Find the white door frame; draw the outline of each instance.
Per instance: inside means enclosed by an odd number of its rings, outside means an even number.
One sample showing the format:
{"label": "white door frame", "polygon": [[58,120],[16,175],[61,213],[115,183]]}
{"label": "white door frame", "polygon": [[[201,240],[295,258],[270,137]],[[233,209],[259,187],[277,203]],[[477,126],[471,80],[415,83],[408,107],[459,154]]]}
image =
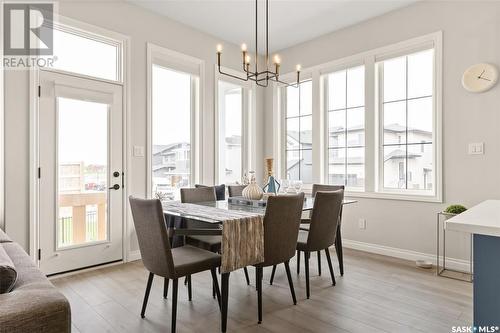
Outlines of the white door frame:
{"label": "white door frame", "polygon": [[[129,186],[131,179],[129,172],[131,169],[131,145],[129,137],[130,132],[131,102],[131,97],[130,85],[131,81],[130,70],[131,66],[130,59],[130,37],[89,24],[58,15],[58,22],[73,28],[97,34],[114,40],[118,42],[122,45],[122,82],[112,82],[122,86],[123,114],[122,134],[123,138],[123,172],[125,172],[125,182],[122,194],[123,219],[122,238],[122,247],[123,261],[126,262],[130,260],[130,231],[133,227],[130,222],[131,216],[127,199],[130,193]],[[39,134],[38,130],[39,122],[38,116],[39,110],[38,90],[39,84],[40,69],[36,68],[32,68],[29,72],[29,129],[30,133],[29,138],[29,215],[29,256],[39,265],[38,252],[40,247],[39,236],[39,183],[38,179],[39,151],[38,147],[39,141]],[[49,70],[56,72],[73,76],[107,82],[109,81],[78,74],[74,73],[68,73],[56,70]]]}

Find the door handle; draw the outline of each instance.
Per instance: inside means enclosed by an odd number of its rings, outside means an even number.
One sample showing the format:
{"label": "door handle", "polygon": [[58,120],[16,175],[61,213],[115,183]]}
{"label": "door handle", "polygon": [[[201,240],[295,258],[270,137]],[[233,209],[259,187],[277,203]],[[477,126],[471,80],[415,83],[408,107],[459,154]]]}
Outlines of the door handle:
{"label": "door handle", "polygon": [[111,189],[115,190],[119,190],[120,189],[120,185],[119,184],[115,184],[111,187],[109,187],[110,191]]}

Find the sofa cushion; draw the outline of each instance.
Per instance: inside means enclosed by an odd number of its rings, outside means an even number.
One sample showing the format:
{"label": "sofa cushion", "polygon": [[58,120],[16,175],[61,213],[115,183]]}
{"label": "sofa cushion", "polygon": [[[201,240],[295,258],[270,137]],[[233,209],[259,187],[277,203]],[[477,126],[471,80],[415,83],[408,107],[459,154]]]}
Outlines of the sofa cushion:
{"label": "sofa cushion", "polygon": [[0,243],[0,294],[6,293],[11,291],[16,283],[17,277],[17,272],[13,263],[11,259],[6,252],[2,245]]}
{"label": "sofa cushion", "polygon": [[0,231],[0,243],[11,242],[12,242],[10,238],[7,235],[1,228]]}

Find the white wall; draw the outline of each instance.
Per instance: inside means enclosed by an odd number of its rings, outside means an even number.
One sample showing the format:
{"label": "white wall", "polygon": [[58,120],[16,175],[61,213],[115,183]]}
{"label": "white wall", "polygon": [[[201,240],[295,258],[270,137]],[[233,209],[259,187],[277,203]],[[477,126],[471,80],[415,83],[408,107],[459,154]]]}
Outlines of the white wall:
{"label": "white wall", "polygon": [[[213,182],[214,174],[214,67],[216,60],[215,47],[221,40],[130,4],[119,1],[108,2],[71,1],[59,3],[59,13],[64,16],[123,34],[131,37],[131,131],[130,135],[132,145],[146,146],[146,43],[150,42],[191,56],[205,60],[205,103],[203,111],[203,164],[202,183],[209,184]],[[6,71],[5,76],[5,191],[5,210],[6,230],[12,238],[20,243],[25,249],[29,248],[29,109],[28,71]],[[132,157],[130,173],[132,182],[129,186],[130,194],[137,196],[146,196],[146,158]],[[241,55],[238,46],[224,42],[223,64],[228,67],[239,68]],[[257,167],[260,180],[263,176],[263,138],[258,137],[256,151]],[[263,117],[263,91],[257,89],[257,126],[262,127]],[[134,252],[138,249],[134,234],[129,249]]]}
{"label": "white wall", "polygon": [[[359,199],[359,203],[345,210],[343,229],[345,239],[421,253],[434,254],[436,245],[436,213],[451,203],[460,203],[470,207],[486,199],[500,198],[500,89],[498,85],[489,92],[482,94],[469,94],[461,87],[461,75],[468,66],[481,62],[490,62],[500,68],[500,2],[462,1],[435,1],[418,3],[359,24],[284,50],[280,52],[283,63],[283,73],[293,71],[292,64],[301,63],[305,68],[441,30],[443,31],[443,140],[444,203],[440,204],[376,199]],[[451,248],[448,254],[455,258],[468,258],[466,238],[458,236],[448,243]],[[485,155],[467,155],[467,145],[471,142],[485,142]],[[272,91],[266,91],[266,117],[268,124],[266,134],[270,132],[272,120]],[[273,145],[271,136],[266,136],[265,154],[272,155]],[[367,230],[358,229],[358,218],[367,219]]]}

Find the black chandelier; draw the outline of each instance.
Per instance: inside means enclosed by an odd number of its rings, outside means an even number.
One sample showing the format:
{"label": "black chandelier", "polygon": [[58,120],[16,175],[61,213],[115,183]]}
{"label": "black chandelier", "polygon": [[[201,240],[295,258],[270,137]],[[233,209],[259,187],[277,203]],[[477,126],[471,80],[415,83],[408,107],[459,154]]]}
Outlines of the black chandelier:
{"label": "black chandelier", "polygon": [[255,48],[254,71],[251,71],[250,66],[251,58],[247,51],[247,45],[242,43],[241,47],[243,59],[243,69],[245,73],[243,77],[223,72],[221,69],[221,64],[222,44],[217,44],[217,64],[219,73],[230,77],[244,81],[252,80],[258,85],[264,87],[268,87],[269,81],[272,81],[280,83],[286,86],[298,87],[300,80],[301,65],[296,65],[296,83],[292,84],[280,80],[280,68],[281,60],[278,54],[273,57],[274,68],[274,72],[269,70],[269,30],[268,32],[269,24],[269,0],[266,0],[266,22],[265,26],[266,40],[265,69],[264,71],[258,71],[258,0],[255,0]]}

